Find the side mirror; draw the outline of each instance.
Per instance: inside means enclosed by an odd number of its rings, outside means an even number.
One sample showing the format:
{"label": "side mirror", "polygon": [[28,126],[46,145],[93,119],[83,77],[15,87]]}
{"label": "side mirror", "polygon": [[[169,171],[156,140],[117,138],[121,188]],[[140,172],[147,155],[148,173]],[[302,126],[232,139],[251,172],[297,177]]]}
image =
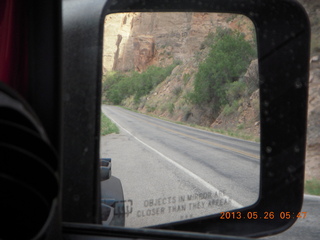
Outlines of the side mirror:
{"label": "side mirror", "polygon": [[108,226],[112,220],[114,216],[114,208],[108,205],[102,203],[101,206],[101,211],[102,221],[104,221]]}
{"label": "side mirror", "polygon": [[100,161],[100,176],[101,174],[100,180],[102,181],[110,179],[111,175],[111,158],[102,158]]}
{"label": "side mirror", "polygon": [[[310,26],[306,12],[296,0],[261,1],[233,0],[174,1],[142,0],[126,1],[120,0],[101,0],[89,6],[90,1],[65,1],[63,12],[63,47],[62,82],[63,96],[68,96],[73,104],[65,104],[65,123],[77,122],[80,115],[85,123],[98,123],[96,117],[100,111],[100,89],[101,63],[102,44],[101,18],[111,13],[144,11],[221,12],[241,14],[250,18],[256,29],[258,47],[261,123],[261,142],[260,155],[261,163],[259,200],[253,205],[233,211],[229,214],[238,212],[246,218],[223,220],[220,214],[155,226],[151,229],[116,229],[99,226],[69,224],[64,229],[65,233],[81,233],[85,227],[95,234],[114,236],[157,238],[168,237],[167,232],[158,230],[170,230],[170,238],[183,238],[180,232],[175,235],[172,231],[186,231],[190,232],[212,234],[257,237],[278,233],[290,227],[296,219],[281,219],[283,212],[297,213],[301,210],[303,195],[307,105],[310,35]],[[75,153],[80,154],[84,148],[91,150],[83,158],[85,164],[77,166],[79,171],[83,170],[92,182],[97,179],[90,167],[95,163],[91,159],[97,159],[99,149],[93,144],[98,144],[98,127],[91,127],[84,131],[78,131],[78,125],[65,124],[64,135],[70,137],[65,140],[66,158]],[[75,203],[73,195],[79,188],[75,187],[64,195],[64,215],[64,219],[75,219],[74,215],[80,207],[90,209],[98,202],[94,197],[98,195],[94,185],[83,186],[83,179],[79,178],[78,182],[64,181],[65,187],[70,182],[80,187],[86,198]],[[96,209],[90,215],[85,211],[76,218],[77,222],[95,222],[95,216],[99,216]],[[93,97],[88,99],[85,106],[77,103],[83,101],[85,94]],[[246,217],[256,213],[261,217],[255,219]],[[79,141],[73,146],[75,135]],[[65,171],[66,180],[71,172]],[[111,182],[112,176],[109,181],[103,181],[102,184]],[[78,159],[72,158],[69,164]],[[76,85],[78,91],[74,91]]]}
{"label": "side mirror", "polygon": [[126,212],[125,207],[125,203],[121,181],[117,177],[112,176],[108,181],[101,181],[101,218],[103,225],[116,226],[125,226],[125,213],[132,211],[132,201],[127,203],[129,207]]}

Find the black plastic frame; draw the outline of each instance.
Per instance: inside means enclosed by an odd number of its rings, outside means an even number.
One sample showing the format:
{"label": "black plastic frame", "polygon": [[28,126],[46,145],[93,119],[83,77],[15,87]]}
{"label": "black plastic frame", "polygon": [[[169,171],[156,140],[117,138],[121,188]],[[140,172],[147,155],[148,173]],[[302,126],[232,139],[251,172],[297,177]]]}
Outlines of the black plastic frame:
{"label": "black plastic frame", "polygon": [[[93,0],[67,1],[63,1],[63,30],[62,79],[64,110],[63,133],[64,137],[63,166],[63,218],[66,222],[89,223],[99,223],[100,205],[99,192],[99,127],[103,24],[106,14],[121,12],[175,11],[221,12],[242,14],[250,18],[256,27],[259,63],[261,124],[261,157],[260,192],[257,204],[235,211],[241,211],[244,215],[248,212],[257,212],[261,217],[266,212],[275,212],[275,219],[236,219],[222,220],[218,214],[200,218],[157,226],[153,228],[172,230],[240,236],[251,236],[258,237],[283,231],[291,226],[296,219],[283,220],[278,217],[280,212],[296,213],[300,211],[303,199],[304,169],[308,84],[310,28],[308,18],[303,8],[294,0],[147,0]],[[130,231],[141,236],[162,237],[154,230],[125,229],[122,236],[130,236]],[[104,231],[108,236],[120,236],[118,228],[96,227],[85,232]],[[63,232],[76,234],[84,231],[84,226],[80,225],[66,224]]]}

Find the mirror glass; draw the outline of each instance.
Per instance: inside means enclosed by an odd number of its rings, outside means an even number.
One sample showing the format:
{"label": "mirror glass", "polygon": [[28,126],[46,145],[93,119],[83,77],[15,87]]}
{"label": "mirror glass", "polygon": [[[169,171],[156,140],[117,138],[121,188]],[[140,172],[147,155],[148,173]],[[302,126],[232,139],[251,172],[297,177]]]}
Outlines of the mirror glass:
{"label": "mirror glass", "polygon": [[[259,188],[260,152],[259,86],[257,53],[255,29],[251,21],[245,16],[232,14],[183,12],[153,13],[137,13],[110,14],[106,16],[104,27],[101,132],[101,158],[111,158],[112,178],[101,182],[102,202],[113,207],[114,221],[107,221],[103,224],[131,227],[143,227],[195,218],[236,209],[251,205],[257,201]],[[115,181],[111,188],[107,181]]]}

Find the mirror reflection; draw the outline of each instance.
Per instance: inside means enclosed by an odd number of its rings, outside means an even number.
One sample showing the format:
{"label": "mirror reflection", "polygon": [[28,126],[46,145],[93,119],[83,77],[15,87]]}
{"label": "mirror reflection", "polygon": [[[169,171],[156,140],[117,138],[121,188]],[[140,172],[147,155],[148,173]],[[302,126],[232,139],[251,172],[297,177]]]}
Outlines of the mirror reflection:
{"label": "mirror reflection", "polygon": [[239,208],[253,204],[258,199],[260,158],[259,147],[260,136],[258,69],[255,29],[251,21],[243,15],[212,13],[171,13],[119,13],[106,16],[104,27],[104,36],[101,123],[101,158],[111,158],[110,165],[111,178],[101,181],[102,201],[104,212],[104,224],[131,227],[143,227],[205,216]]}

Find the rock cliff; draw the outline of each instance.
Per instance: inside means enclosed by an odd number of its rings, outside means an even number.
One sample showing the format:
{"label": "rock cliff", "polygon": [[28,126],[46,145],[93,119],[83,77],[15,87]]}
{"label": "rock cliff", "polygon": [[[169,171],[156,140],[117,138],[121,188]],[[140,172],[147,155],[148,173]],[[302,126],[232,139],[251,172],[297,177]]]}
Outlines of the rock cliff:
{"label": "rock cliff", "polygon": [[251,22],[246,17],[238,15],[226,14],[194,13],[123,13],[108,15],[105,20],[105,31],[103,61],[103,72],[112,71],[120,71],[124,72],[132,70],[142,72],[150,65],[165,66],[170,65],[175,60],[185,62],[198,53],[202,43],[209,32],[215,32],[217,27],[228,27],[249,33],[248,26]]}
{"label": "rock cliff", "polygon": [[320,180],[320,56],[316,56],[311,59],[310,64],[309,92],[308,117],[308,121],[307,130],[308,128],[307,137],[307,143],[306,166],[306,179],[310,180],[311,179],[315,178]]}

